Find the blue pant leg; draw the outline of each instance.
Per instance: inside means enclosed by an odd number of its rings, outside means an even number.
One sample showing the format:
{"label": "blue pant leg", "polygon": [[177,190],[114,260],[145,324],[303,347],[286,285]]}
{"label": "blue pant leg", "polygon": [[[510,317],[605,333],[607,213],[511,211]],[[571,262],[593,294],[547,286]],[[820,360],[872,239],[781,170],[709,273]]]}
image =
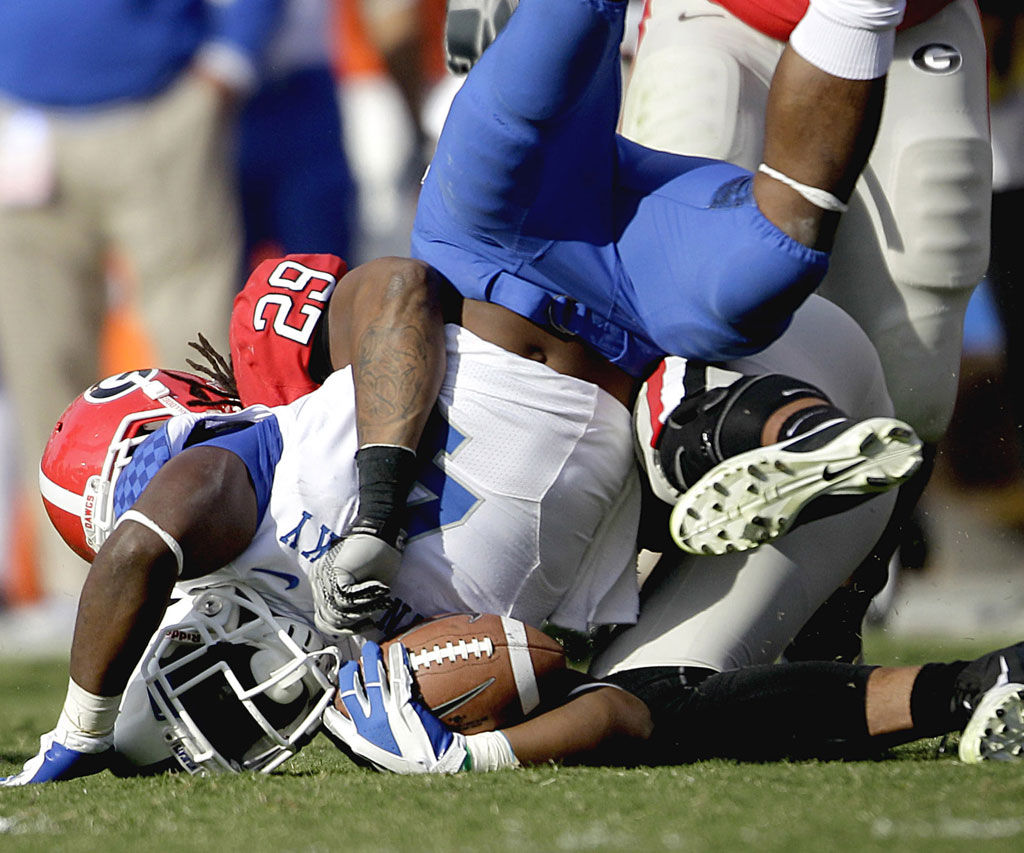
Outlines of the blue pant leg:
{"label": "blue pant leg", "polygon": [[485,236],[482,248],[503,247],[524,255],[527,260],[552,240],[608,236],[609,204],[615,157],[614,133],[619,101],[619,45],[622,35],[625,4],[599,0],[523,0],[507,25],[468,76],[453,103],[421,194],[414,232],[414,253],[429,239],[440,236],[457,243],[475,243]]}
{"label": "blue pant leg", "polygon": [[622,212],[621,234],[616,244],[633,313],[652,341],[667,353],[710,361],[727,360],[760,351],[785,331],[795,310],[819,284],[827,268],[827,254],[809,248],[792,239],[763,216],[753,199],[751,173],[728,163],[656,152],[620,139],[620,202],[635,194],[635,204]]}

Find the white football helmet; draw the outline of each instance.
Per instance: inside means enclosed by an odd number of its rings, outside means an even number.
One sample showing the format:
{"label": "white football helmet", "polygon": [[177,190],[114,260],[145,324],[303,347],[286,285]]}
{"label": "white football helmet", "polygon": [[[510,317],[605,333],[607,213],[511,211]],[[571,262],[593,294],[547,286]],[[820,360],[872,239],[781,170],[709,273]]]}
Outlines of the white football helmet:
{"label": "white football helmet", "polygon": [[90,562],[112,529],[114,490],[119,476],[137,446],[164,421],[177,414],[206,411],[229,412],[239,409],[237,402],[224,391],[204,378],[186,372],[148,369],[126,372],[107,378],[92,386],[74,400],[63,413],[52,431],[40,464],[39,482],[44,504],[52,523],[68,545],[85,560]]}
{"label": "white football helmet", "polygon": [[261,596],[240,584],[207,587],[172,605],[126,688],[114,732],[114,747],[131,772],[156,772],[181,768],[192,774],[251,771],[270,772],[299,750],[318,730],[323,712],[335,696],[340,656],[337,646],[325,646],[318,634],[304,622],[273,614]]}

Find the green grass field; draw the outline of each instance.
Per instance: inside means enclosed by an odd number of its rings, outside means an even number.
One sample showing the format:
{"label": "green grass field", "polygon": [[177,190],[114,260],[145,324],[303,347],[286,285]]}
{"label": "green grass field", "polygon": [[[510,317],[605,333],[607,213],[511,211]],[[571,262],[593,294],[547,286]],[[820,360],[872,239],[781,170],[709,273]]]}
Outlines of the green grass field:
{"label": "green grass field", "polygon": [[[938,851],[1024,849],[1024,766],[963,766],[950,755],[936,757],[937,740],[900,748],[889,761],[753,765],[713,762],[670,768],[628,770],[548,767],[496,774],[447,777],[390,777],[355,768],[323,738],[319,738],[273,776],[225,776],[203,779],[175,776],[123,781],[107,773],[67,783],[0,790],[0,851],[343,851],[347,853],[401,851],[572,851],[863,850]],[[12,772],[35,751],[38,735],[53,726],[66,684],[66,661],[0,661],[0,774]],[[1002,644],[999,640],[895,642],[874,634],[867,647],[871,662],[912,664],[931,659],[969,657]]]}

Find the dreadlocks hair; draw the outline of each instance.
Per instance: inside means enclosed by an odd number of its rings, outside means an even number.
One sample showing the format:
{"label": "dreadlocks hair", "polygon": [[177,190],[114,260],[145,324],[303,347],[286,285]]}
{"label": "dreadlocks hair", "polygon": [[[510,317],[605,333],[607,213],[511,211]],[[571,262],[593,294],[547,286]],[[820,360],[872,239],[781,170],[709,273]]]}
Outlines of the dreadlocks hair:
{"label": "dreadlocks hair", "polygon": [[[206,360],[205,364],[196,362],[191,359],[186,359],[187,364],[197,372],[209,378],[219,387],[215,390],[223,392],[223,401],[241,406],[240,398],[230,357],[226,358],[217,351],[213,346],[202,334],[197,332],[199,342],[193,341],[188,342],[188,346],[194,349]],[[209,397],[210,386],[195,386],[192,391],[199,397]],[[208,399],[203,402],[212,402]]]}

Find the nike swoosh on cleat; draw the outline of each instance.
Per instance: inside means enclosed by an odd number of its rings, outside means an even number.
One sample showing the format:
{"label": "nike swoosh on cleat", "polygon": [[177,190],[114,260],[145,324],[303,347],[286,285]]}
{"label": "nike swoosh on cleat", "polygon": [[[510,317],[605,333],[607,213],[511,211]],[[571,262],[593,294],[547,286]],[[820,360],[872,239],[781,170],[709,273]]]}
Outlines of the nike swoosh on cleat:
{"label": "nike swoosh on cleat", "polygon": [[691,20],[699,18],[713,17],[724,18],[726,15],[714,13],[709,13],[689,14],[685,12],[679,14],[678,21]]}
{"label": "nike swoosh on cleat", "polygon": [[480,694],[494,683],[495,678],[490,678],[466,692],[443,703],[442,703],[431,709],[433,714],[440,718],[456,710],[464,705]]}
{"label": "nike swoosh on cleat", "polygon": [[862,463],[858,461],[842,468],[833,470],[826,466],[822,472],[822,479],[827,482],[831,481],[854,469]]}

